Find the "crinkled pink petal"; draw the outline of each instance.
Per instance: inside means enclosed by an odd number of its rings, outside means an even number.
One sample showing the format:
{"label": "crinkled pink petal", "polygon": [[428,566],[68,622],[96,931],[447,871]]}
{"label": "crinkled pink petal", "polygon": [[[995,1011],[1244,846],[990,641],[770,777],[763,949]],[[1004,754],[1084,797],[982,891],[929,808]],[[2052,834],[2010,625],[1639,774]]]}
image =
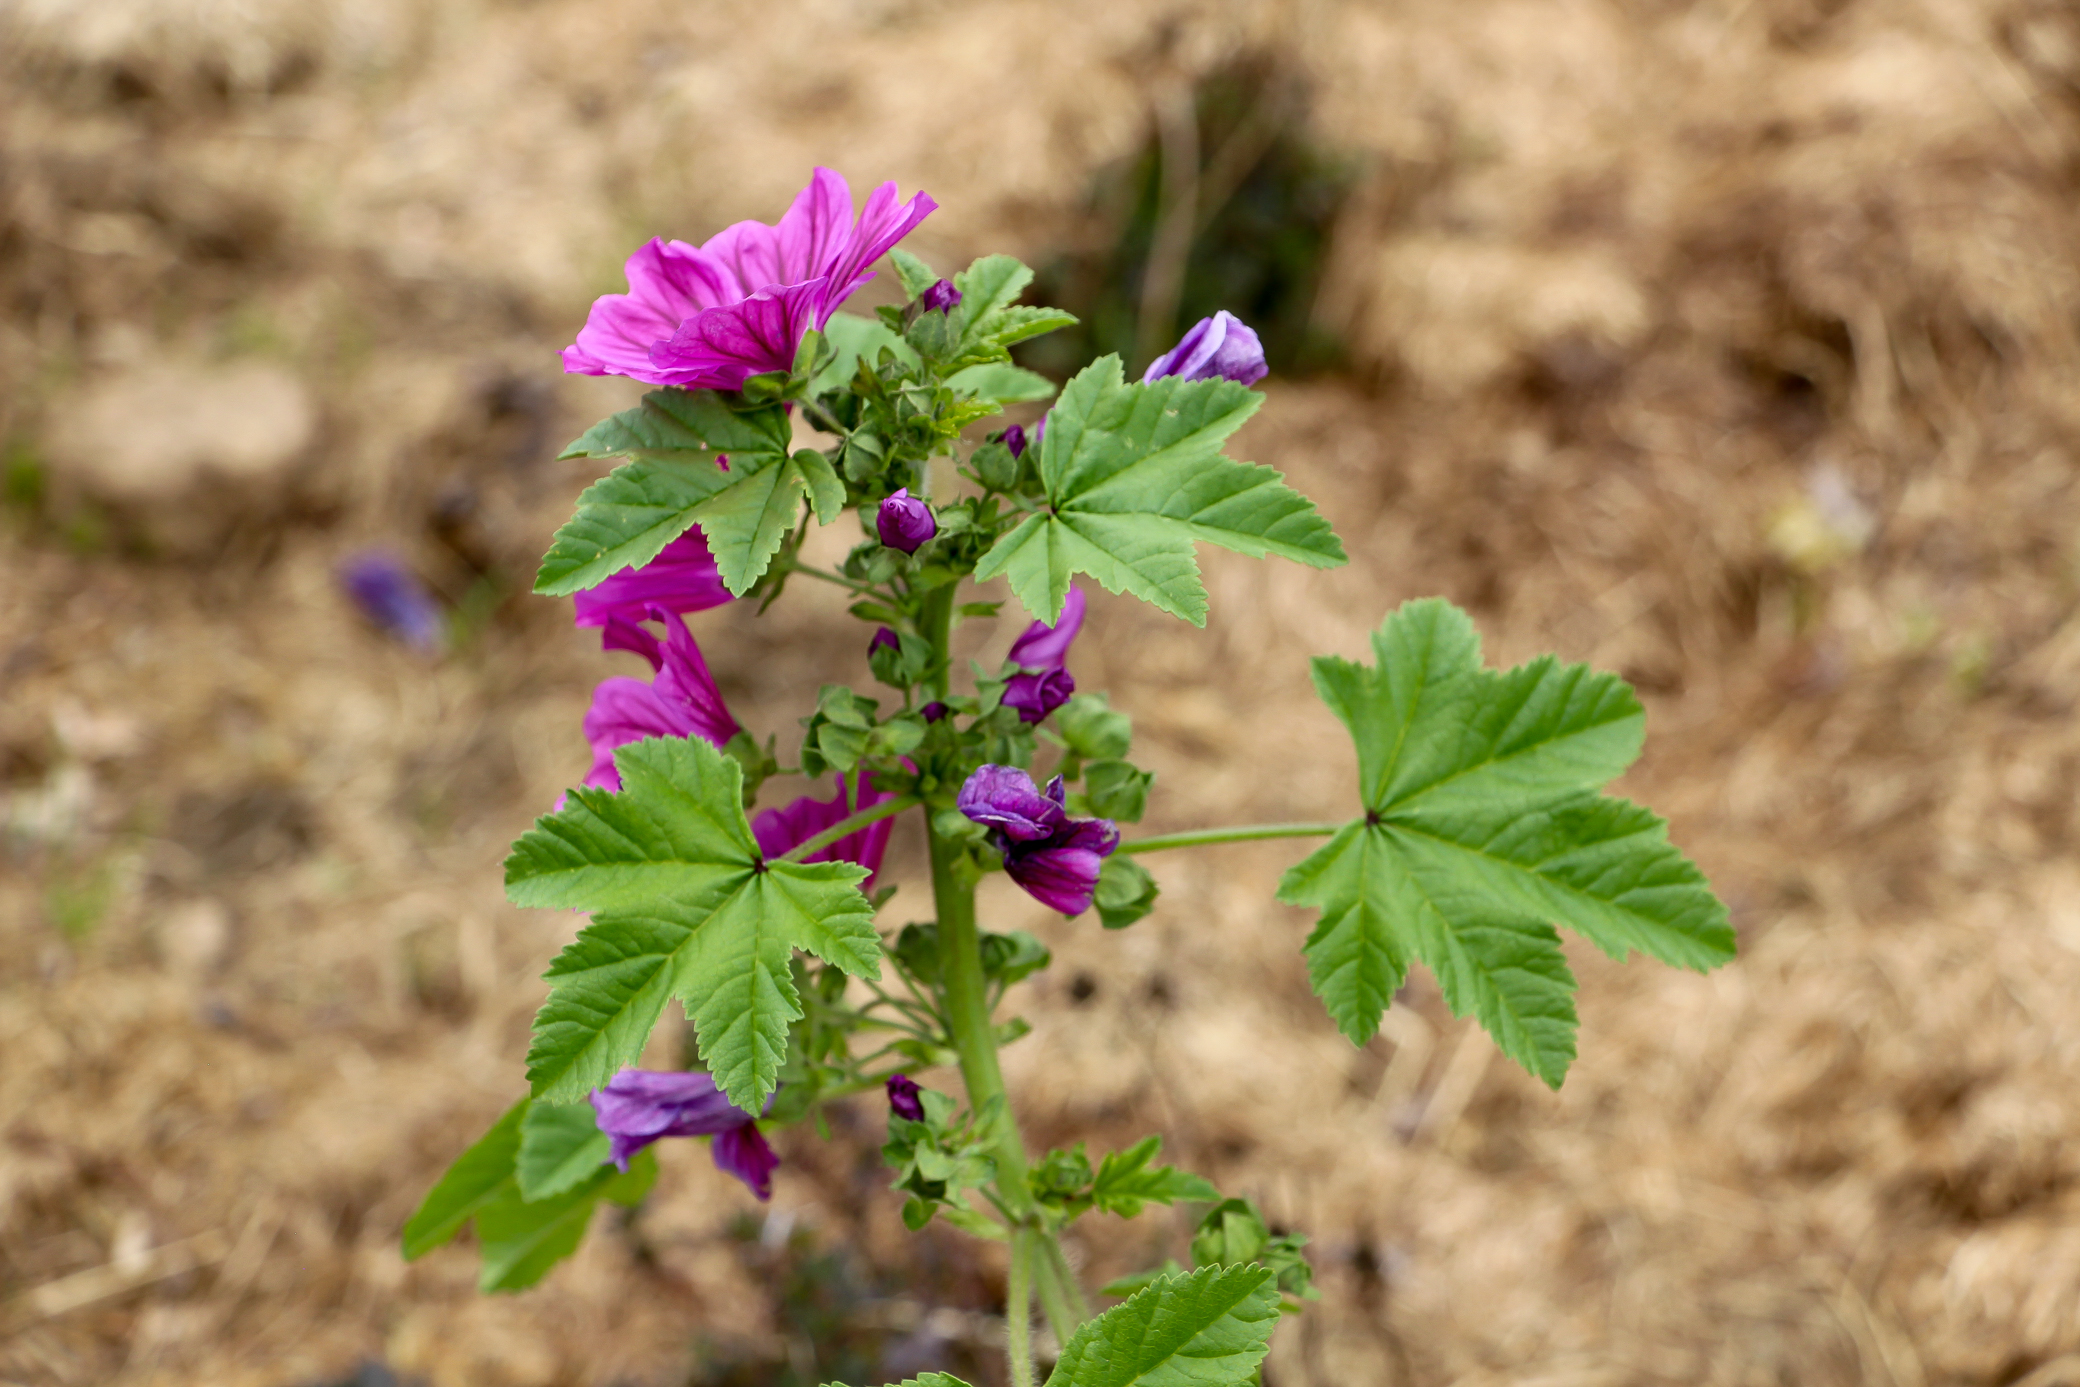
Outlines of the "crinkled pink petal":
{"label": "crinkled pink petal", "polygon": [[767,286],[797,284],[826,275],[829,266],[838,259],[854,235],[851,191],[846,180],[835,171],[819,166],[777,225],[752,220],[736,223],[711,238],[700,248],[710,262],[736,280],[735,298],[746,298]]}
{"label": "crinkled pink petal", "polygon": [[[726,707],[694,639],[676,614],[656,612],[666,625],[666,637],[658,651],[660,666],[652,682],[620,676],[601,681],[582,726],[593,753],[593,764],[585,784],[618,792],[622,785],[612,757],[615,749],[647,737],[702,737],[720,748],[741,729]],[[626,628],[646,636],[640,628]]]}
{"label": "crinkled pink petal", "polygon": [[562,352],[566,372],[599,375],[623,375],[653,384],[667,384],[651,361],[650,347],[674,333],[682,322],[706,308],[723,305],[742,297],[700,250],[682,242],[653,238],[630,257],[624,266],[631,292],[601,296],[594,304],[573,345]]}
{"label": "crinkled pink petal", "polygon": [[1005,862],[1006,871],[1019,886],[1041,903],[1066,915],[1077,915],[1089,908],[1102,867],[1103,853],[1091,847],[1072,844],[1044,847],[1022,854],[1015,847]]}
{"label": "crinkled pink petal", "polygon": [[576,624],[581,627],[609,626],[614,616],[634,622],[646,619],[650,607],[680,614],[709,609],[733,600],[720,578],[717,566],[698,525],[671,541],[655,558],[641,567],[621,570],[596,586],[575,594]]}
{"label": "crinkled pink petal", "polygon": [[728,711],[696,642],[678,615],[667,613],[652,613],[661,617],[666,628],[662,665],[654,683],[660,693],[678,700],[690,713],[699,734],[720,748],[742,729]]}
{"label": "crinkled pink petal", "polygon": [[750,376],[791,369],[799,342],[813,324],[828,281],[818,278],[802,284],[769,286],[739,303],[705,310],[681,324],[669,338],[651,347],[652,371],[688,388],[739,389]]}
{"label": "crinkled pink petal", "polygon": [[898,186],[892,181],[880,185],[870,194],[847,243],[835,260],[821,269],[830,286],[816,322],[819,330],[845,300],[873,275],[869,268],[938,207],[928,194],[919,192],[906,204],[898,204]]}
{"label": "crinkled pink petal", "polygon": [[[778,809],[763,810],[754,818],[752,828],[762,853],[772,858],[832,827],[854,813],[885,801],[893,796],[869,788],[851,801],[848,778],[841,774],[836,777],[837,793],[830,801],[803,796]],[[867,868],[871,874],[864,886],[871,890],[885,855],[894,822],[893,818],[878,821],[803,858],[804,862],[851,861]]]}

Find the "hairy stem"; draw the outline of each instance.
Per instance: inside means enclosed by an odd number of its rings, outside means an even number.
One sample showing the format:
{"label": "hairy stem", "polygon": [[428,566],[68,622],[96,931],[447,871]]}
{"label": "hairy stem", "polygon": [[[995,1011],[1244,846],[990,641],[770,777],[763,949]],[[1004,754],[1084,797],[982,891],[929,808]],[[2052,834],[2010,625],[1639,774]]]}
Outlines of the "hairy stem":
{"label": "hairy stem", "polygon": [[872,824],[900,813],[920,802],[913,796],[898,796],[855,813],[779,855],[775,861],[798,861]]}
{"label": "hairy stem", "polygon": [[1006,1312],[1006,1349],[1012,1387],[1034,1387],[1035,1373],[1031,1347],[1032,1269],[1034,1254],[1029,1230],[1021,1230],[1013,1236],[1011,1243]]}
{"label": "hairy stem", "polygon": [[1284,823],[1194,830],[1122,842],[1116,850],[1124,855],[1241,841],[1331,836],[1346,826],[1341,823]]}

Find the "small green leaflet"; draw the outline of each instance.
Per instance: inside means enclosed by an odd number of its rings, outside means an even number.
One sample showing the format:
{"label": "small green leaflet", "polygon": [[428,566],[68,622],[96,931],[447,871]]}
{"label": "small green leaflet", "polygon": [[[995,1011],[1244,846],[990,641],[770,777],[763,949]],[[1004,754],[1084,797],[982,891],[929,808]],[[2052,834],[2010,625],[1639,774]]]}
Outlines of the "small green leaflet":
{"label": "small green leaflet", "polygon": [[1316,688],[1354,736],[1365,815],[1284,875],[1278,898],[1323,912],[1305,947],[1313,986],[1344,1033],[1357,1045],[1369,1040],[1413,959],[1432,968],[1455,1015],[1474,1014],[1506,1054],[1556,1088],[1575,1054],[1574,986],[1552,922],[1565,924],[1620,961],[1636,950],[1700,972],[1732,958],[1735,942],[1726,913],[1697,868],[1667,841],[1665,822],[1641,806],[1597,793],[1637,757],[1644,736],[1644,713],[1623,680],[1548,656],[1500,673],[1482,668],[1477,634],[1467,615],[1440,599],[1405,603],[1374,633],[1375,667],[1324,656],[1312,662]]}
{"label": "small green leaflet", "polygon": [[869,902],[859,889],[868,872],[851,862],[764,862],[744,814],[739,763],[699,739],[653,737],[615,752],[623,790],[573,789],[564,810],[544,817],[516,843],[506,865],[507,896],[518,905],[590,910],[594,918],[551,964],[549,999],[537,1015],[527,1065],[534,1096],[548,1102],[577,1102],[636,1059],[668,996],[680,998],[696,1027],[699,1053],[730,1100],[746,1112],[759,1113],[785,1057],[788,1026],[803,1015],[789,969],[794,948],[803,949],[855,976],[879,979],[880,944]]}
{"label": "small green leaflet", "polygon": [[1280,1314],[1273,1273],[1260,1265],[1203,1268],[1190,1274],[1159,1279],[1078,1329],[1065,1347],[1045,1387],[1239,1387],[1253,1380]]}
{"label": "small green leaflet", "polygon": [[1010,345],[1076,324],[1075,316],[1054,308],[1016,305],[1016,301],[1034,276],[1032,270],[1010,255],[987,255],[954,276],[953,283],[962,295],[961,308],[965,321],[961,342],[961,359],[1003,360]]}
{"label": "small green leaflet", "polygon": [[1341,542],[1308,500],[1288,487],[1274,468],[1226,458],[1220,447],[1260,405],[1263,396],[1226,379],[1123,384],[1119,358],[1107,355],[1072,378],[1048,416],[1040,466],[1049,509],[1026,519],[998,540],[975,569],[978,582],[1003,574],[1022,603],[1041,621],[1057,622],[1073,574],[1087,573],[1111,591],[1130,593],[1194,624],[1204,625],[1207,599],[1192,546],[1202,540],[1254,557],[1277,555],[1319,568],[1346,562]]}
{"label": "small green leaflet", "polygon": [[551,1154],[548,1146],[531,1153],[540,1133],[553,1133],[551,1147],[578,1130],[571,1109],[544,1109],[524,1098],[456,1160],[408,1222],[403,1233],[403,1256],[411,1261],[450,1241],[474,1218],[482,1259],[480,1286],[486,1292],[519,1290],[536,1283],[555,1262],[575,1251],[600,1198],[631,1206],[642,1199],[656,1179],[655,1157],[647,1151],[636,1154],[626,1174],[605,1163],[606,1139],[597,1133],[588,1107],[581,1121],[598,1146],[589,1166],[577,1164],[584,1156],[565,1140],[556,1184],[532,1195],[523,1192],[530,1160]]}
{"label": "small green leaflet", "polygon": [[1219,1190],[1202,1177],[1171,1167],[1151,1167],[1149,1163],[1161,1148],[1161,1137],[1152,1135],[1124,1151],[1106,1154],[1098,1167],[1092,1189],[1093,1206],[1128,1219],[1137,1216],[1147,1202],[1169,1205],[1179,1201],[1219,1201]]}
{"label": "small green leaflet", "polygon": [[559,1104],[532,1102],[521,1125],[521,1140],[514,1167],[519,1189],[526,1200],[540,1200],[568,1191],[598,1172],[609,1157],[610,1139],[598,1129],[593,1108],[586,1102]]}
{"label": "small green leaflet", "polygon": [[790,454],[791,424],[781,406],[733,410],[718,393],[670,387],[649,393],[638,408],[605,419],[564,449],[563,458],[626,456],[632,459],[582,493],[575,516],[559,530],[536,578],[535,592],[562,596],[597,584],[621,569],[646,563],[693,524],[701,525],[726,587],[739,596],[761,576],[797,519],[802,498],[808,496],[821,523],[830,523],[844,507],[844,488],[826,458],[810,449]]}

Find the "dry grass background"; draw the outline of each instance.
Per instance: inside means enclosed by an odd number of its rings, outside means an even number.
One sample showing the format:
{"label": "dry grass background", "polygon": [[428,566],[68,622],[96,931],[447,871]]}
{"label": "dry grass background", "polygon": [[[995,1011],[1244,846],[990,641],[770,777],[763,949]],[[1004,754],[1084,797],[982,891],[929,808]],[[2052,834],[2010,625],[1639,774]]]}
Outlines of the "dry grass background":
{"label": "dry grass background", "polygon": [[[1084,235],[1091,174],[1144,139],[1153,102],[1239,53],[1273,49],[1311,84],[1315,138],[1360,160],[1317,313],[1352,346],[1352,378],[1280,385],[1242,443],[1320,501],[1355,557],[1329,575],[1208,555],[1214,615],[1203,637],[1122,600],[1100,600],[1077,673],[1133,712],[1159,783],[1152,829],[1348,808],[1347,752],[1304,676],[1308,653],[1351,652],[1394,602],[1437,591],[1471,606],[1497,660],[1553,649],[1625,671],[1649,702],[1649,752],[1623,788],[1662,809],[1735,910],[1743,958],[1710,978],[1580,954],[1583,1059],[1556,1097],[1504,1067],[1420,986],[1363,1053],[1341,1042],[1305,991],[1299,915],[1269,902],[1289,848],[1158,860],[1164,907],[1124,936],[1044,917],[997,890],[996,919],[1039,931],[1060,961],[1016,1001],[1037,1029],[1006,1057],[1032,1135],[1112,1144],[1158,1126],[1179,1158],[1312,1235],[1326,1300],[1279,1337],[1275,1383],[2080,1384],[2080,864],[2074,860],[2080,634],[2075,608],[2080,10],[2037,0],[1410,0],[1406,3],[796,3],[0,1],[0,418],[15,498],[0,557],[0,1380],[17,1383],[332,1383],[366,1359],[438,1385],[682,1382],[696,1336],[760,1349],[777,1331],[767,1264],[728,1232],[748,1203],[695,1149],[670,1149],[653,1204],[525,1296],[478,1299],[466,1249],[403,1265],[396,1231],[440,1166],[512,1098],[538,974],[571,923],[502,904],[502,847],[585,764],[577,717],[609,665],[550,603],[483,587],[520,581],[585,478],[554,446],[634,389],[555,376],[553,357],[636,239],[773,214],[813,161],[929,189],[945,205],[917,241],[939,263],[998,247],[1040,258]],[[764,619],[726,609],[698,627],[745,721],[784,730],[823,677],[862,674],[837,610],[809,595]],[[767,1234],[792,1226],[902,1264],[865,1108],[830,1144],[790,1133]],[[363,628],[333,585],[342,555],[386,541],[484,619],[460,654],[425,661]],[[1094,1224],[1076,1250],[1100,1276],[1138,1265],[1174,1228]],[[991,1266],[933,1239],[923,1265],[944,1305],[982,1304]],[[217,431],[270,409],[260,442],[186,441],[136,401],[178,401]]]}

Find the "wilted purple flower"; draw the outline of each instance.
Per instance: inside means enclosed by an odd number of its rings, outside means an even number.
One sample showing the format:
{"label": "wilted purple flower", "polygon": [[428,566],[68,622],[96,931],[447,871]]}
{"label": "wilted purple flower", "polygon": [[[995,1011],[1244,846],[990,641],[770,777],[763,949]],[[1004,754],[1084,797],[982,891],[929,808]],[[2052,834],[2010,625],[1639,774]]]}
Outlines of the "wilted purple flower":
{"label": "wilted purple flower", "polygon": [[928,504],[920,498],[912,497],[906,488],[901,488],[880,503],[876,518],[878,535],[884,545],[911,555],[937,533],[937,524]]}
{"label": "wilted purple flower", "polygon": [[396,557],[385,551],[368,551],[350,558],[340,569],[339,580],[350,597],[370,621],[413,648],[430,652],[440,648],[446,626],[440,609],[417,576]]}
{"label": "wilted purple flower", "polygon": [[1171,351],[1152,362],[1143,376],[1144,382],[1174,376],[1190,381],[1222,377],[1248,386],[1263,378],[1268,370],[1260,340],[1255,332],[1224,309],[1194,325]]}
{"label": "wilted purple flower", "polygon": [[651,682],[618,675],[598,685],[582,725],[593,754],[593,765],[585,784],[616,791],[622,787],[613,759],[614,749],[651,736],[701,737],[720,747],[741,729],[727,709],[695,641],[677,615],[654,607],[647,615],[664,623],[667,635],[662,642],[641,627],[616,615],[608,617],[602,643],[608,648],[630,650],[649,660],[657,674]]}
{"label": "wilted purple flower", "polygon": [[870,267],[937,207],[923,192],[900,206],[893,181],[875,188],[855,220],[849,185],[841,175],[820,166],[779,223],[738,222],[699,246],[654,238],[630,257],[625,266],[630,292],[598,298],[575,342],[561,353],[566,372],[628,376],[652,384],[735,390],[754,374],[791,370],[800,340],[811,327],[822,329],[838,306],[872,275]]}
{"label": "wilted purple flower", "polygon": [[961,304],[962,295],[958,288],[949,280],[941,278],[926,289],[918,301],[923,311],[946,311]]}
{"label": "wilted purple flower", "polygon": [[890,627],[882,626],[877,629],[870,641],[869,649],[870,653],[877,650],[886,649],[900,650],[901,646],[900,638]]}
{"label": "wilted purple flower", "polygon": [[671,1136],[712,1136],[711,1153],[718,1168],[742,1180],[760,1200],[770,1199],[772,1173],[779,1163],[749,1114],[734,1106],[707,1073],[652,1071],[626,1068],[590,1097],[599,1129],[610,1137],[610,1159],[625,1172],[632,1156],[660,1138]]}
{"label": "wilted purple flower", "polygon": [[1069,818],[1065,807],[1066,793],[1061,776],[1054,777],[1043,794],[1025,772],[1008,766],[983,765],[970,776],[957,796],[957,807],[967,818],[990,828],[1009,876],[1038,901],[1067,915],[1079,914],[1090,906],[1104,858],[1117,848],[1120,836],[1112,820]]}
{"label": "wilted purple flower", "polygon": [[610,617],[619,616],[630,621],[643,621],[651,607],[682,614],[714,608],[732,600],[701,531],[697,525],[666,545],[656,557],[641,567],[621,570],[596,586],[575,594],[576,626],[593,627],[606,626]]}
{"label": "wilted purple flower", "polygon": [[1027,433],[1021,425],[1013,424],[1003,431],[1000,440],[1015,458],[1020,458],[1028,445]]}
{"label": "wilted purple flower", "polygon": [[[837,824],[853,814],[888,800],[893,796],[866,787],[855,794],[852,785],[843,774],[836,776],[837,794],[829,801],[803,795],[782,808],[763,810],[753,818],[752,829],[761,850],[767,857],[776,857]],[[806,856],[803,862],[850,861],[867,868],[871,874],[863,886],[870,891],[885,856],[895,819],[887,817]]]}
{"label": "wilted purple flower", "polygon": [[1068,700],[1076,688],[1075,681],[1065,667],[1068,649],[1080,630],[1087,602],[1080,588],[1070,586],[1059,621],[1052,626],[1039,622],[1032,623],[1013,645],[1006,659],[1020,671],[1009,678],[1002,696],[1003,704],[1016,710],[1025,724],[1037,723]]}
{"label": "wilted purple flower", "polygon": [[889,1075],[885,1082],[886,1093],[891,1110],[897,1116],[910,1121],[923,1121],[925,1116],[919,1095],[921,1091],[920,1086],[905,1075],[899,1073]]}

